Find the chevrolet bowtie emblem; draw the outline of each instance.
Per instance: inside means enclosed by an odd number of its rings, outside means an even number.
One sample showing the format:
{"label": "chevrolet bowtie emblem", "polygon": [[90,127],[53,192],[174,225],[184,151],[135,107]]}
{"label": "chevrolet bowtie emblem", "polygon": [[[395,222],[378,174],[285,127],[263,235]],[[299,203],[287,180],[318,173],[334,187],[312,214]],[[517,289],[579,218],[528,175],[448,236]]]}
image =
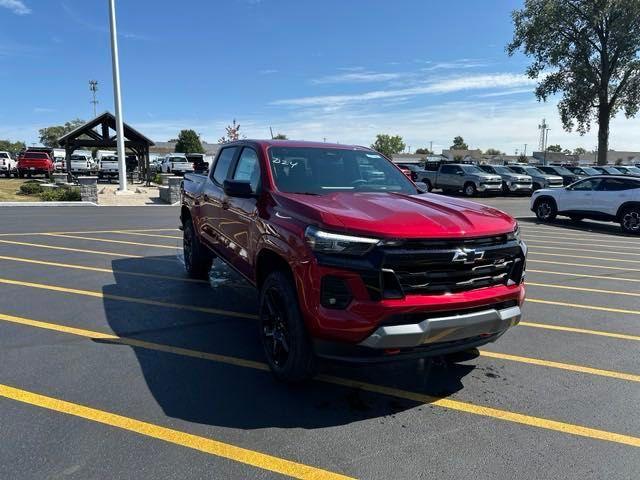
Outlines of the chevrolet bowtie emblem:
{"label": "chevrolet bowtie emblem", "polygon": [[467,249],[465,248],[456,250],[453,257],[453,262],[458,262],[468,264],[472,264],[479,260],[483,259],[485,251],[478,251],[471,249]]}

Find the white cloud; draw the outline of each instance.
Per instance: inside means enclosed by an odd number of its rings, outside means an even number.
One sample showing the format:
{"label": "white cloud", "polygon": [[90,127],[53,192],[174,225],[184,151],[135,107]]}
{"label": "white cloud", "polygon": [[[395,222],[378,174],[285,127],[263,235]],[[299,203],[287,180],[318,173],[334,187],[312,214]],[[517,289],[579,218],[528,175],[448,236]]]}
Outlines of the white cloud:
{"label": "white cloud", "polygon": [[18,15],[26,15],[31,13],[31,9],[21,0],[0,0],[0,7],[6,8],[10,10],[14,13]]}
{"label": "white cloud", "polygon": [[383,82],[397,79],[402,77],[403,74],[399,73],[380,73],[365,71],[346,73],[343,74],[327,76],[311,80],[311,83],[316,84],[328,84],[351,83]]}
{"label": "white cloud", "polygon": [[508,73],[499,73],[468,76],[459,76],[427,82],[417,86],[406,88],[379,90],[353,94],[302,97],[290,99],[282,99],[271,102],[272,105],[303,107],[342,105],[354,103],[359,103],[388,98],[413,96],[430,94],[449,93],[460,91],[499,88],[511,88],[528,85],[535,85],[534,81],[523,75]]}

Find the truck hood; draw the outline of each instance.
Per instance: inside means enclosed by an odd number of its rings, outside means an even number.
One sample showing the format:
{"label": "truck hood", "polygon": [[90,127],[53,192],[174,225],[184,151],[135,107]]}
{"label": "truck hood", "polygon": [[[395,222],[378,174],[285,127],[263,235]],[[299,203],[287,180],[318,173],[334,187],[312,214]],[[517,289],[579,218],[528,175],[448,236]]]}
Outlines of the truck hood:
{"label": "truck hood", "polygon": [[368,193],[338,192],[319,196],[274,192],[277,212],[328,230],[386,238],[441,238],[489,236],[513,231],[517,222],[508,215],[496,209],[461,199],[455,199],[435,194],[412,195],[391,193]]}

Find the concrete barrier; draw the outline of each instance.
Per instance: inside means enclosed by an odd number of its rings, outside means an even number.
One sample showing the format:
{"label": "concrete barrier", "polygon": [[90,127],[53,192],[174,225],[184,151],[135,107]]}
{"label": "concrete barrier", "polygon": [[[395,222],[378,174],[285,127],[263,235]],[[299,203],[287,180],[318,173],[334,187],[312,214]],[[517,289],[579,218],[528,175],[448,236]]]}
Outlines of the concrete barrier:
{"label": "concrete barrier", "polygon": [[96,176],[87,176],[85,177],[78,177],[78,181],[80,186],[80,190],[81,196],[82,201],[98,203],[97,185],[98,177]]}
{"label": "concrete barrier", "polygon": [[180,200],[180,188],[182,180],[182,177],[174,176],[165,174],[161,174],[163,178],[163,185],[159,187],[159,194],[161,201],[170,204],[174,204]]}

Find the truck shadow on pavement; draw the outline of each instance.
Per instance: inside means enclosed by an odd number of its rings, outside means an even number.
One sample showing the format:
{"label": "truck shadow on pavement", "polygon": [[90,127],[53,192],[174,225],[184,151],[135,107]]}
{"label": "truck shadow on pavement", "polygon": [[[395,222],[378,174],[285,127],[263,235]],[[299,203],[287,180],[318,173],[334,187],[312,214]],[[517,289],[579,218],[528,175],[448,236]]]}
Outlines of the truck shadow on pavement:
{"label": "truck shadow on pavement", "polygon": [[560,231],[568,232],[572,231],[581,232],[590,232],[637,239],[638,235],[627,234],[622,231],[619,223],[607,222],[602,222],[587,220],[576,222],[568,218],[559,217],[551,222],[542,222],[533,217],[529,218],[519,218],[518,220],[521,224],[526,225],[557,228]]}
{"label": "truck shadow on pavement", "polygon": [[[167,416],[197,423],[240,429],[254,429],[275,427],[312,429],[340,425],[373,418],[389,422],[400,412],[420,406],[415,402],[318,381],[310,381],[300,385],[290,386],[277,382],[268,371],[167,352],[133,346],[139,366],[127,364],[123,359],[122,369],[140,369],[145,383],[154,398]],[[180,262],[171,262],[172,257],[148,257],[131,259],[119,259],[112,262],[116,283],[104,287],[104,308],[112,331],[118,336],[263,363],[264,359],[259,341],[257,321],[253,319],[120,301],[111,296],[126,296],[197,307],[211,308],[254,315],[257,308],[257,291],[222,264],[215,264],[210,275],[210,284],[129,275],[121,272],[140,272],[179,277],[186,275]],[[321,362],[320,372],[332,375],[439,397],[451,395],[463,388],[462,379],[475,369],[473,364],[449,363],[440,358],[364,366]],[[94,340],[103,343],[119,343],[118,341]]]}

